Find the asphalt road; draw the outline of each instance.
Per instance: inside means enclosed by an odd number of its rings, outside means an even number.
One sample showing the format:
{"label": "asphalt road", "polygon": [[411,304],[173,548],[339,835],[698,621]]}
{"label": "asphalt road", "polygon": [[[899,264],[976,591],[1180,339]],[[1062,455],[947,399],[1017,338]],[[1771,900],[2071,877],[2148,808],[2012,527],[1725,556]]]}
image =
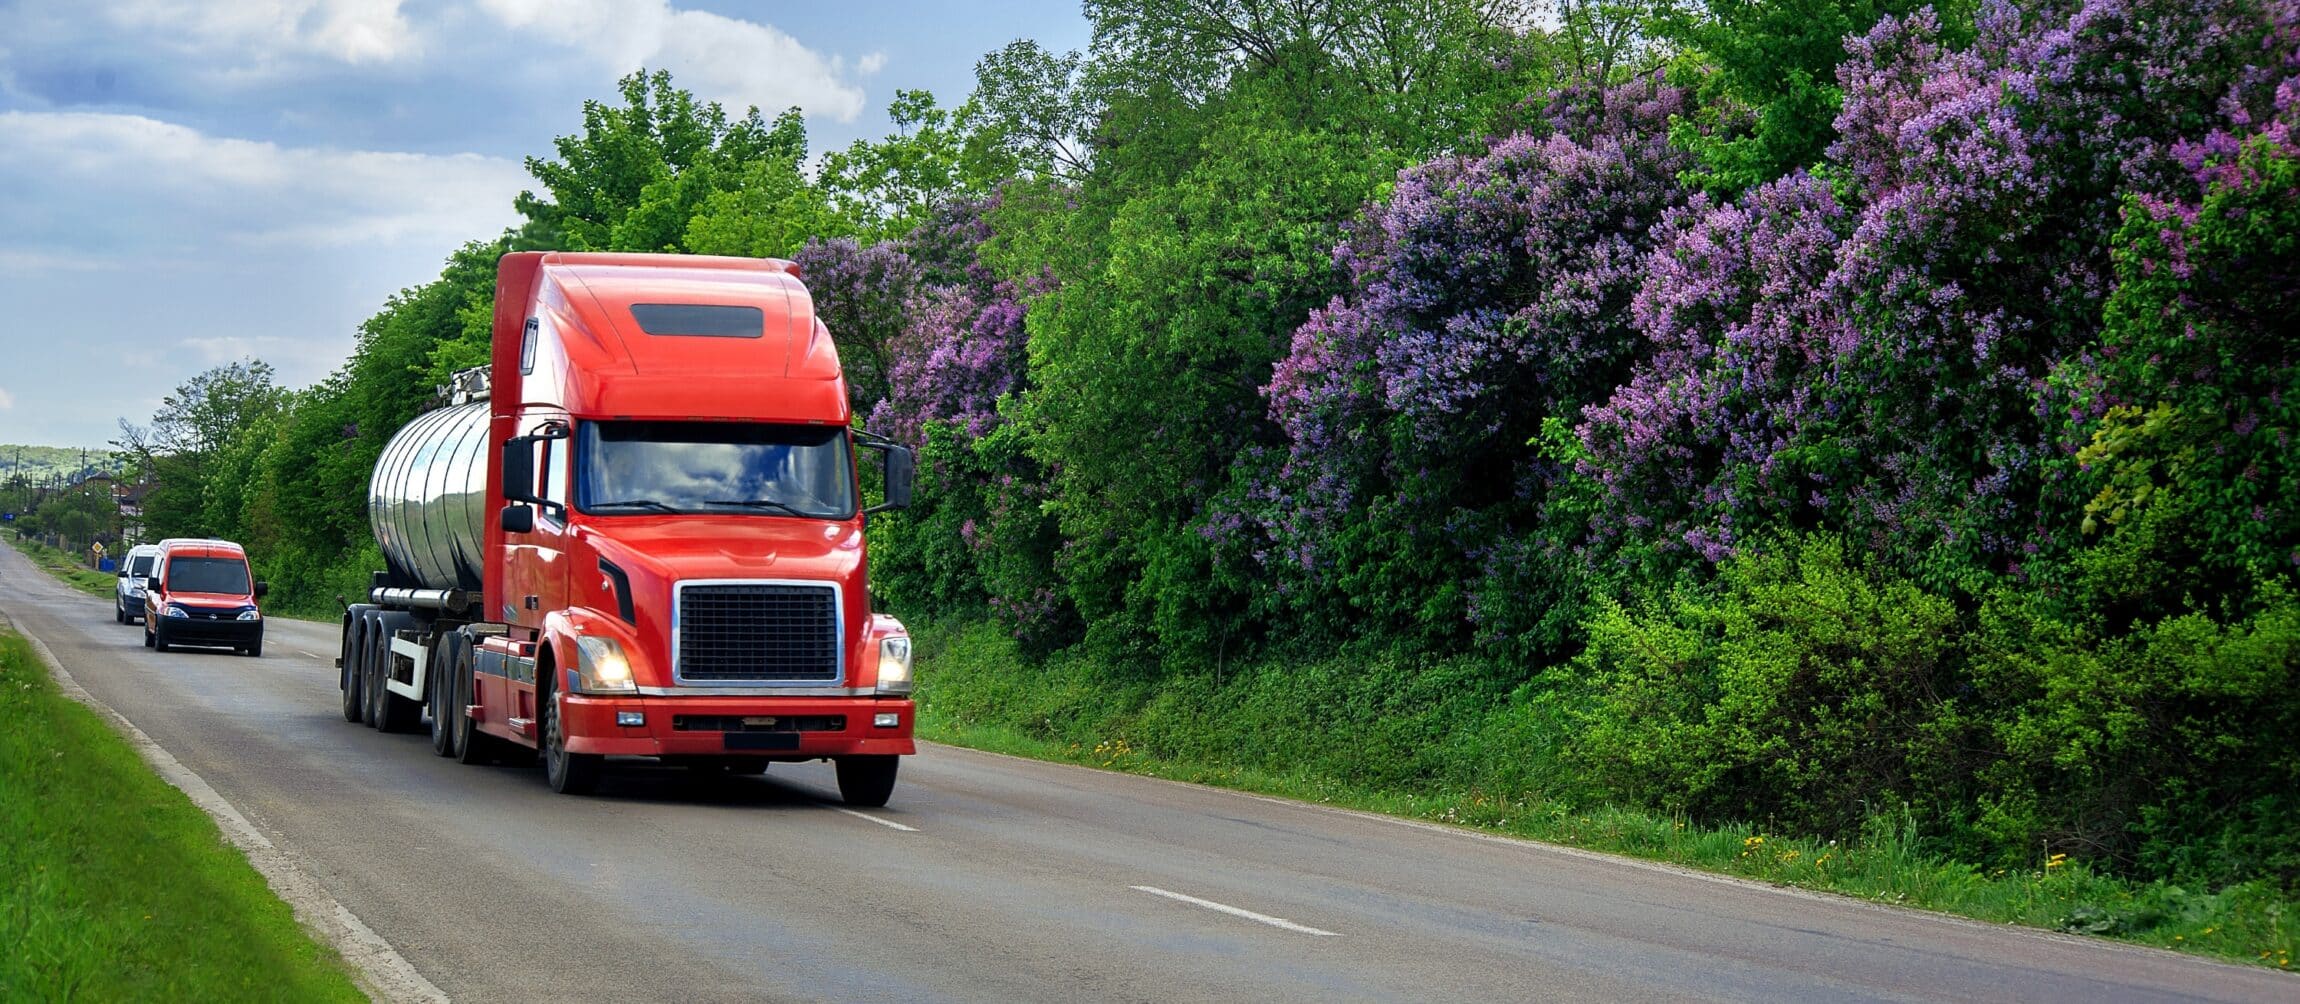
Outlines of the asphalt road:
{"label": "asphalt road", "polygon": [[1162,781],[930,746],[909,760],[886,810],[845,811],[827,764],[777,765],[767,777],[709,779],[637,764],[611,775],[598,798],[553,796],[534,768],[466,767],[431,755],[425,737],[381,734],[340,720],[332,626],[273,620],[261,660],[219,651],[146,651],[139,628],[114,624],[106,601],[70,592],[0,545],[0,611],[47,646],[76,680],[212,786],[284,854],[447,995],[469,1001],[1029,1000],[1934,1001],[2300,1001],[2300,977],[1770,888],[1513,840]]}

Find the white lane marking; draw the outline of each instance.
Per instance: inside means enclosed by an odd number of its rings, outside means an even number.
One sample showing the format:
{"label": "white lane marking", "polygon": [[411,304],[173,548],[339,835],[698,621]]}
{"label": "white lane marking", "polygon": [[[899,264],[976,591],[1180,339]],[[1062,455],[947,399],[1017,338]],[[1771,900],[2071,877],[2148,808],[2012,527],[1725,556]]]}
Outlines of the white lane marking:
{"label": "white lane marking", "polygon": [[1171,899],[1291,931],[1317,936],[1341,936],[1337,933],[1315,928],[1277,917],[1267,915],[1224,904],[1150,886],[1137,885],[1130,887],[1135,890]]}
{"label": "white lane marking", "polygon": [[314,659],[326,659],[330,657],[307,650],[298,649],[300,653]]}
{"label": "white lane marking", "polygon": [[838,812],[862,819],[903,832],[919,832],[916,828],[854,810],[833,806],[833,810]]}

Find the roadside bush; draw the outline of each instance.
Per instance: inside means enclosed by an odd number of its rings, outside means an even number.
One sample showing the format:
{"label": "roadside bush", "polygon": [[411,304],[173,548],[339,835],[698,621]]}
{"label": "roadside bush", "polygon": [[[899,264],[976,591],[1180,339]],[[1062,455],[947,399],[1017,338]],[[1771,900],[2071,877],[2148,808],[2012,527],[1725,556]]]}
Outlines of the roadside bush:
{"label": "roadside bush", "polygon": [[1575,728],[1563,751],[1569,763],[1588,773],[1598,798],[1686,812],[1706,821],[1760,821],[1788,832],[1848,836],[1876,809],[1904,801],[1951,817],[1971,763],[1965,740],[1973,728],[1957,708],[1955,671],[1958,613],[1948,600],[1874,571],[1835,536],[1815,535],[1746,551],[1722,564],[1713,586],[1682,585],[1634,604],[1603,603],[1588,627],[1588,648],[1574,665],[1580,681],[1551,695]]}
{"label": "roadside bush", "polygon": [[2219,885],[2267,875],[2291,888],[2300,878],[2300,753],[2290,739],[2300,733],[2300,599],[2283,580],[2256,580],[2243,603],[2118,623],[2110,612],[2134,608],[2116,598],[2140,582],[2163,582],[2158,564],[2182,562],[2191,542],[2182,533],[2192,514],[2182,505],[2155,506],[2111,541],[2080,553],[2075,588],[2085,603],[2064,616],[2064,605],[2026,591],[2000,590],[1983,609],[1973,664],[1974,685],[2001,706],[1990,724],[2003,758],[1984,770],[1978,829],[2004,855],[2016,857],[2041,847],[2091,859],[2139,876]]}

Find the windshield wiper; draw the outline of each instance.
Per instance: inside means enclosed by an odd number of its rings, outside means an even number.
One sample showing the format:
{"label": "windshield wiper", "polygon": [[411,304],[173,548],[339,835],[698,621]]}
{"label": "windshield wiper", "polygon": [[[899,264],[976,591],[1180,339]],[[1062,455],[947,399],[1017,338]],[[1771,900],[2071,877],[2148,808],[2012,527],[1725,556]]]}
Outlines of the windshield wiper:
{"label": "windshield wiper", "polygon": [[679,513],[684,511],[653,499],[628,499],[608,502],[593,503],[586,508],[590,511],[597,511],[621,508],[630,508],[648,512]]}
{"label": "windshield wiper", "polygon": [[706,504],[775,510],[794,516],[811,519],[814,515],[779,501],[763,499],[746,499],[744,500],[706,500]]}

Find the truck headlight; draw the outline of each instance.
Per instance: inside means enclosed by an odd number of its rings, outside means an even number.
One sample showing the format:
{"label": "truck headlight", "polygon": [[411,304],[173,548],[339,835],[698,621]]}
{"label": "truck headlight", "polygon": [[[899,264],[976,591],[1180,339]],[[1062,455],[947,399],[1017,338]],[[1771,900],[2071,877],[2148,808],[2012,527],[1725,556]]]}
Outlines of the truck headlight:
{"label": "truck headlight", "polygon": [[877,684],[877,692],[885,694],[908,694],[913,688],[911,639],[906,636],[894,636],[882,639]]}
{"label": "truck headlight", "polygon": [[613,638],[583,635],[576,638],[578,653],[578,691],[590,693],[632,693],[636,688],[628,661],[619,643]]}

